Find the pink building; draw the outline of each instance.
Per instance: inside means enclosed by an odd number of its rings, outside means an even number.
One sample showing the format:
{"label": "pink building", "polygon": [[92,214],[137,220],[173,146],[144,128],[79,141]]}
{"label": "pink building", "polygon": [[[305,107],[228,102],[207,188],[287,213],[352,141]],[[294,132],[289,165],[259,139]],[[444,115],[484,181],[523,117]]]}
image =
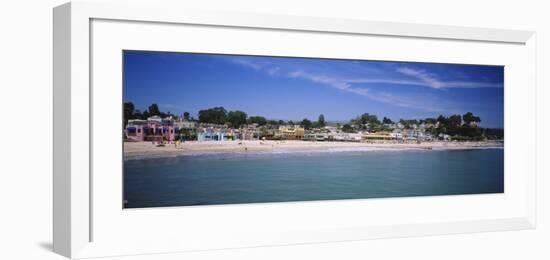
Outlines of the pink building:
{"label": "pink building", "polygon": [[166,141],[174,141],[177,133],[179,129],[173,126],[173,119],[169,118],[162,119],[156,115],[145,120],[136,119],[132,120],[129,120],[127,126],[125,130],[126,137],[130,140],[135,141],[153,141],[157,142]]}

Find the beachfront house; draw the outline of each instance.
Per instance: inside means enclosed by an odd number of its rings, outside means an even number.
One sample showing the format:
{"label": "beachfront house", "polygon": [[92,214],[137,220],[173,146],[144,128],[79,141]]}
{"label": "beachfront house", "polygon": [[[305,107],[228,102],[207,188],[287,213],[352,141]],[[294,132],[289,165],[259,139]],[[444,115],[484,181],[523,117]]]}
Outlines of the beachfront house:
{"label": "beachfront house", "polygon": [[431,134],[426,132],[425,129],[421,128],[417,128],[419,129],[414,129],[404,130],[403,133],[403,137],[405,140],[416,141],[431,141],[433,138]]}
{"label": "beachfront house", "polygon": [[403,135],[402,135],[401,131],[395,131],[389,134],[392,138],[392,139],[397,140],[398,140],[398,141],[403,139]]}
{"label": "beachfront house", "polygon": [[395,129],[390,133],[389,134],[392,138],[393,140],[402,141],[414,142],[425,141],[432,141],[433,137],[430,133],[426,132],[423,128],[419,127],[418,129]]}
{"label": "beachfront house", "polygon": [[240,140],[241,138],[241,134],[239,130],[234,129],[218,128],[208,127],[206,128],[199,128],[197,131],[197,140],[202,142],[205,141],[233,141]]}
{"label": "beachfront house", "polygon": [[304,136],[303,140],[308,141],[331,141],[352,142],[360,142],[362,139],[362,133],[348,133],[333,131],[328,132],[326,131],[312,130],[314,131],[308,131]]}
{"label": "beachfront house", "polygon": [[148,127],[147,120],[133,119],[129,120],[127,126],[125,130],[125,135],[128,140],[135,141],[144,141],[145,131]]}
{"label": "beachfront house", "polygon": [[334,141],[353,142],[360,142],[362,139],[362,134],[360,133],[348,133],[340,132],[338,133],[330,133],[329,136],[329,140]]}
{"label": "beachfront house", "polygon": [[170,117],[163,119],[158,116],[154,116],[147,119],[148,120],[134,119],[129,120],[125,131],[126,138],[130,141],[135,141],[139,142],[144,141],[153,141],[157,142],[168,141],[174,141],[178,128],[174,127],[173,123],[173,119]]}
{"label": "beachfront house", "polygon": [[281,139],[286,140],[300,140],[304,139],[305,131],[305,129],[299,126],[293,125],[295,126],[283,126],[279,127],[279,131],[277,132],[281,135]]}
{"label": "beachfront house", "polygon": [[307,132],[309,133],[305,133],[304,136],[303,140],[310,141],[328,141],[329,139],[329,134],[320,132]]}
{"label": "beachfront house", "polygon": [[224,132],[219,129],[211,128],[201,128],[197,130],[197,140],[201,142],[206,141],[223,141],[224,136]]}
{"label": "beachfront house", "polygon": [[233,129],[229,129],[225,131],[222,137],[222,140],[225,141],[235,141],[241,139],[241,134],[239,130]]}
{"label": "beachfront house", "polygon": [[250,124],[252,125],[248,125],[240,129],[240,139],[243,140],[259,140],[260,138],[260,133],[261,133],[256,124]]}
{"label": "beachfront house", "polygon": [[367,133],[369,134],[364,134],[362,137],[362,141],[365,142],[377,142],[382,141],[393,140],[394,138],[391,134],[387,133]]}
{"label": "beachfront house", "polygon": [[324,130],[330,133],[336,133],[338,132],[338,128],[335,126],[326,126],[325,125]]}

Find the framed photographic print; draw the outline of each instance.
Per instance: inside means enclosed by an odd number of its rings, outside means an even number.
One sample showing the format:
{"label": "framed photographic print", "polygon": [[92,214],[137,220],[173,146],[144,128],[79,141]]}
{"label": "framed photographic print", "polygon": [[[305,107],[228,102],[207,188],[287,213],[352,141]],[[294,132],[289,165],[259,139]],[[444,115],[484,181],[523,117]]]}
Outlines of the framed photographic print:
{"label": "framed photographic print", "polygon": [[488,231],[528,229],[535,227],[535,32],[272,15],[189,10],[182,6],[161,8],[144,5],[123,5],[77,2],[54,8],[54,251],[73,258],[307,243]]}

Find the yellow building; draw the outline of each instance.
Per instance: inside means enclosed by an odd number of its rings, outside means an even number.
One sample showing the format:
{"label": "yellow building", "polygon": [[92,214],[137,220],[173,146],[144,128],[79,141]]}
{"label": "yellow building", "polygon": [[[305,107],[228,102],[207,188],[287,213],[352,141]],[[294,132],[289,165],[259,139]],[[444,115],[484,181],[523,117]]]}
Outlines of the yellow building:
{"label": "yellow building", "polygon": [[372,134],[367,134],[362,136],[363,141],[367,141],[366,142],[374,140],[392,140],[393,138],[392,136],[386,133],[370,133]]}
{"label": "yellow building", "polygon": [[304,138],[305,130],[304,128],[300,127],[292,126],[294,127],[281,127],[280,126],[279,131],[282,137],[282,139],[289,140],[301,140]]}

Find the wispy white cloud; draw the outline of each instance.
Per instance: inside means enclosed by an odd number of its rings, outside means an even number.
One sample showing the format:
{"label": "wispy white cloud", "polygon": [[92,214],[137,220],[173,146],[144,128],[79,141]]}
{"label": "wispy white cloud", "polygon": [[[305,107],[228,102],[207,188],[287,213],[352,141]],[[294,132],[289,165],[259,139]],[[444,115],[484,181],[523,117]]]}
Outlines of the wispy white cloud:
{"label": "wispy white cloud", "polygon": [[357,87],[356,84],[378,84],[401,85],[420,86],[438,90],[450,88],[495,88],[502,87],[502,84],[487,83],[481,82],[455,81],[445,81],[438,79],[436,75],[423,70],[404,67],[393,70],[394,75],[390,78],[386,78],[391,75],[382,75],[367,77],[352,77],[354,73],[346,76],[336,75],[330,72],[322,72],[294,67],[280,67],[278,63],[261,62],[245,58],[235,58],[230,60],[231,62],[254,70],[263,72],[271,76],[280,76],[292,78],[297,78],[324,85],[342,91],[366,97],[374,101],[400,107],[408,108],[430,112],[453,112],[458,110],[449,108],[448,104],[443,104],[435,100],[420,96],[414,97],[407,96],[407,97],[387,92],[376,91],[370,88],[362,87]]}
{"label": "wispy white cloud", "polygon": [[349,91],[351,87],[351,84],[336,78],[325,75],[314,74],[308,73],[301,71],[295,71],[288,73],[288,76],[292,78],[300,78],[305,79],[310,81],[327,85],[338,89],[343,90]]}
{"label": "wispy white cloud", "polygon": [[[454,88],[503,88],[503,83],[491,83],[483,81],[448,81],[439,79],[437,75],[421,69],[416,69],[408,67],[400,67],[395,70],[398,74],[391,76],[379,77],[353,77],[349,76],[345,78],[336,80],[334,77],[315,75],[316,76],[309,75],[310,80],[316,81],[320,83],[328,83],[325,81],[332,81],[330,84],[336,85],[341,88],[344,87],[351,87],[351,84],[380,84],[399,85],[420,86],[438,90]],[[282,68],[271,63],[258,61],[246,57],[230,58],[230,62],[259,71],[263,71],[272,76],[278,75],[284,69],[293,69],[291,68]],[[302,77],[308,77],[304,71],[295,71],[285,75],[294,77],[298,76],[291,73],[303,73]]]}
{"label": "wispy white cloud", "polygon": [[269,68],[267,71],[268,74],[272,76],[276,75],[280,70],[280,67],[271,67],[273,68]]}
{"label": "wispy white cloud", "polygon": [[385,79],[365,78],[356,78],[352,79],[346,79],[345,82],[351,83],[355,83],[376,84],[386,84],[405,85],[427,86],[423,82],[411,80],[403,80]]}
{"label": "wispy white cloud", "polygon": [[299,78],[322,84],[347,92],[363,96],[375,101],[401,107],[415,109],[432,112],[449,112],[451,109],[444,108],[436,104],[432,101],[417,98],[413,99],[384,92],[375,92],[367,88],[362,88],[354,87],[348,80],[344,80],[334,77],[323,75],[308,73],[301,71],[295,71],[288,74],[289,77],[295,78]]}
{"label": "wispy white cloud", "polygon": [[[400,80],[396,81],[392,81],[386,82],[392,84],[402,84],[411,85],[426,86],[435,89],[458,88],[502,88],[504,84],[496,83],[479,82],[471,81],[473,82],[463,81],[445,81],[437,79],[437,76],[424,70],[413,69],[411,68],[403,67],[396,70],[402,74],[416,79],[418,81]],[[378,83],[384,83],[383,81]]]}
{"label": "wispy white cloud", "polygon": [[417,86],[428,87],[434,89],[464,88],[468,88],[472,89],[477,88],[502,88],[504,84],[500,83],[471,82],[463,81],[436,81],[439,83],[429,83],[419,80],[405,80],[383,79],[359,78],[354,79],[348,79],[344,82],[353,83],[376,84],[383,84],[404,85]]}
{"label": "wispy white cloud", "polygon": [[417,70],[409,68],[403,67],[405,68],[399,68],[397,71],[402,74],[416,78],[426,85],[430,87],[435,89],[439,89],[444,87],[444,83],[435,78],[435,75],[434,75],[423,70]]}
{"label": "wispy white cloud", "polygon": [[244,58],[234,58],[230,59],[230,61],[236,64],[246,67],[251,68],[255,70],[260,70],[265,67],[265,64],[260,63],[251,61],[251,60]]}
{"label": "wispy white cloud", "polygon": [[428,97],[422,97],[418,96],[414,97],[405,97],[385,92],[378,92],[374,93],[370,93],[369,98],[376,101],[400,107],[413,109],[423,111],[429,112],[448,113],[458,113],[459,109],[452,108],[448,102],[445,102],[448,104],[442,104],[436,99],[432,99]]}

